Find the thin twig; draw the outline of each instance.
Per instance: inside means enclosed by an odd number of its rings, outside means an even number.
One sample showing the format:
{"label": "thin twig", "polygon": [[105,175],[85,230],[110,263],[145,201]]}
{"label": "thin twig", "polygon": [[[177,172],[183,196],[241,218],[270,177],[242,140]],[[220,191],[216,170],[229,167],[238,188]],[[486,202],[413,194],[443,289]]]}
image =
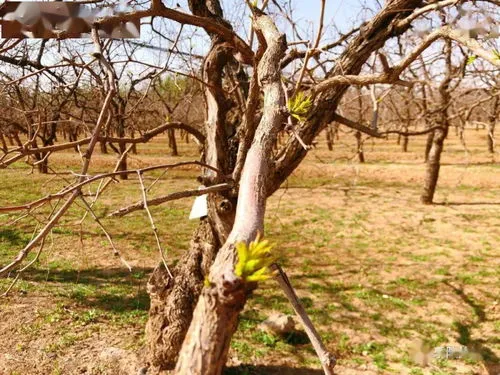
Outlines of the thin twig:
{"label": "thin twig", "polygon": [[11,290],[14,286],[20,277],[20,273],[17,273],[14,279],[5,292],[0,295],[0,297],[6,297]]}
{"label": "thin twig", "polygon": [[144,185],[142,174],[140,171],[137,172],[141,186],[143,201],[144,208],[146,211],[152,227],[153,232],[155,236],[159,252],[163,263],[171,279],[173,279],[173,276],[169,269],[164,252],[163,248],[162,248],[158,233],[158,230],[156,226],[153,218],[148,206],[146,189]]}
{"label": "thin twig", "polygon": [[94,219],[105,235],[113,250],[114,256],[119,257],[120,261],[128,268],[129,272],[132,272],[132,268],[129,263],[125,260],[121,254],[121,253],[116,247],[113,241],[111,236],[93,210],[90,204],[85,200],[83,196],[80,196],[80,198],[83,202],[88,210]]}

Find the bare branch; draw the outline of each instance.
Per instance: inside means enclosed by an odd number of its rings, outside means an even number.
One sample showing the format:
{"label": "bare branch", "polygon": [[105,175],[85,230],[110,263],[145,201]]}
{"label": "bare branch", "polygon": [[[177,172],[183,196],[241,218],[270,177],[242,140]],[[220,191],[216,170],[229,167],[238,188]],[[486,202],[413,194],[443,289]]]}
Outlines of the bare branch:
{"label": "bare branch", "polygon": [[[166,202],[188,197],[198,196],[206,194],[229,190],[233,188],[233,185],[229,183],[223,183],[204,188],[183,191],[179,192],[175,192],[167,195],[155,198],[147,201],[147,206],[154,206],[162,204]],[[119,209],[109,214],[108,216],[117,217],[121,217],[133,212],[140,210],[145,208],[144,200],[136,203]]]}

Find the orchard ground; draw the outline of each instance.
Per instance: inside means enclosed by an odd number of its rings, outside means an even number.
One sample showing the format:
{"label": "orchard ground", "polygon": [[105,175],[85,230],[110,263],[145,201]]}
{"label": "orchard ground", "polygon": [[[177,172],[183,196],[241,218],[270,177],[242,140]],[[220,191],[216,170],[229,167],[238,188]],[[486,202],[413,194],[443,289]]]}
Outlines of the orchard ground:
{"label": "orchard ground", "polygon": [[[403,154],[395,139],[365,141],[366,164],[356,162],[353,134],[341,134],[332,151],[328,151],[323,137],[292,177],[268,201],[266,232],[304,305],[330,350],[338,356],[337,374],[500,374],[500,172],[499,155],[486,152],[486,131],[470,129],[465,132],[467,151],[452,130],[446,143],[434,206],[423,206],[419,201],[424,175],[423,150],[425,137],[410,138],[409,152]],[[117,358],[127,353],[131,362],[144,343],[143,333],[148,311],[147,278],[160,259],[146,212],[136,212],[120,219],[106,217],[114,210],[141,199],[140,184],[133,174],[129,180],[112,185],[94,208],[133,270],[130,274],[114,255],[105,236],[90,216],[79,226],[84,209],[76,205],[51,233],[38,262],[24,273],[7,298],[0,298],[0,374],[116,374],[121,365]],[[227,374],[323,374],[313,349],[301,333],[280,338],[261,331],[257,325],[273,312],[294,313],[276,282],[270,280],[260,284],[241,316],[239,328],[232,342]],[[72,175],[41,175],[22,163],[1,171],[0,206],[22,204],[60,189]],[[187,220],[193,199],[189,198],[151,208],[169,261],[174,262],[187,248],[197,220]],[[0,215],[0,264],[7,264],[31,237],[47,207],[8,227],[15,216]],[[130,169],[197,158],[196,144],[179,142],[180,157],[169,157],[166,138],[157,138],[129,158]],[[150,198],[196,186],[197,167],[147,174],[149,184],[159,178],[148,194]],[[79,154],[70,151],[51,155],[48,163],[60,172],[78,171]],[[438,346],[463,346],[475,354],[464,359],[434,359],[428,351]],[[95,154],[91,174],[112,170],[117,156]],[[3,292],[12,279],[0,279]]]}

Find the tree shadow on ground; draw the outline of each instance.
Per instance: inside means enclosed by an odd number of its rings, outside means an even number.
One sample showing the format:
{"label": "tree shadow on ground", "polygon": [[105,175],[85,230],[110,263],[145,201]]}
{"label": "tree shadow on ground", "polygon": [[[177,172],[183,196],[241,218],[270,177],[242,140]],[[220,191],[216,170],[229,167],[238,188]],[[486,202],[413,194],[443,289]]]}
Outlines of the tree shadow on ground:
{"label": "tree shadow on ground", "polygon": [[49,287],[50,292],[53,288],[54,293],[65,296],[79,304],[107,311],[119,313],[135,310],[148,310],[150,301],[145,286],[146,281],[153,269],[137,267],[133,269],[132,273],[123,268],[100,269],[92,268],[83,270],[61,269],[54,269],[32,268],[27,270],[23,276],[23,280],[44,283]]}
{"label": "tree shadow on ground", "polygon": [[497,162],[493,161],[473,162],[469,162],[465,161],[463,162],[453,162],[455,163],[449,162],[445,163],[441,163],[441,166],[459,166],[457,167],[463,166],[467,166],[471,167],[478,166],[496,166],[497,164]]}
{"label": "tree shadow on ground", "polygon": [[453,285],[448,281],[444,280],[443,283],[452,289],[462,300],[464,302],[471,307],[476,317],[476,321],[471,323],[467,322],[455,322],[453,326],[458,335],[457,341],[462,345],[466,346],[471,353],[476,353],[480,355],[486,370],[489,375],[498,375],[500,370],[500,358],[485,344],[492,344],[488,340],[472,338],[471,330],[475,328],[480,324],[488,321],[485,311],[484,306],[479,303],[465,293],[463,289]]}
{"label": "tree shadow on ground", "polygon": [[488,202],[484,201],[476,202],[458,202],[449,201],[445,202],[435,202],[434,205],[447,206],[465,206],[484,205],[500,205],[500,202]]}
{"label": "tree shadow on ground", "polygon": [[134,284],[138,285],[143,284],[145,279],[147,279],[154,269],[150,267],[134,267],[130,273],[125,267],[105,268],[107,269],[97,268],[89,268],[81,270],[56,268],[52,269],[48,269],[39,267],[31,267],[23,273],[23,279],[38,282],[47,282],[74,283],[99,286],[113,284],[121,286],[125,280],[130,284]]}
{"label": "tree shadow on ground", "polygon": [[259,365],[255,366],[245,365],[240,366],[232,367],[225,369],[223,375],[321,375],[325,373],[321,370],[308,368],[295,368],[283,366],[269,366]]}

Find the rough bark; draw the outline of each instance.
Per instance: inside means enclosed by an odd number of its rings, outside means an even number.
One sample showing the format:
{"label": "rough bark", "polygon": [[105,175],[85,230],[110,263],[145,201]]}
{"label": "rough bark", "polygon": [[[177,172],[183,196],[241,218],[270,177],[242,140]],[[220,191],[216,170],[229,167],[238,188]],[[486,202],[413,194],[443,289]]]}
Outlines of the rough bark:
{"label": "rough bark", "polygon": [[[172,368],[175,364],[183,341],[192,319],[193,311],[202,289],[205,277],[217,251],[226,240],[234,222],[236,203],[236,197],[233,191],[224,193],[209,195],[208,204],[209,215],[205,222],[201,224],[193,239],[190,252],[179,261],[179,265],[174,271],[174,281],[165,287],[165,277],[158,274],[150,279],[150,290],[160,290],[161,294],[153,295],[147,328],[148,359],[151,366],[150,372]],[[229,147],[228,140],[235,131],[228,124],[227,117],[231,106],[222,87],[222,82],[225,66],[234,59],[234,51],[231,46],[216,35],[210,34],[212,41],[211,48],[204,61],[203,80],[211,84],[204,86],[206,130],[204,162],[222,171],[226,174],[230,173],[232,166],[231,160],[235,157],[236,149]],[[223,22],[221,9],[215,0],[209,2],[190,0],[189,5],[193,14],[214,18]],[[206,168],[202,177],[204,185],[209,186],[222,182],[220,175]]]}
{"label": "rough bark", "polygon": [[171,280],[162,262],[153,272],[148,283],[148,290],[151,300],[151,305],[149,313],[149,319],[146,326],[146,339],[148,347],[148,355],[149,373],[156,373],[160,370],[172,369],[175,365],[179,351],[192,318],[192,312],[197,301],[203,285],[203,281],[215,256],[217,249],[221,246],[207,218],[201,220],[192,238],[190,249],[179,261],[177,265],[172,271],[175,279]]}

